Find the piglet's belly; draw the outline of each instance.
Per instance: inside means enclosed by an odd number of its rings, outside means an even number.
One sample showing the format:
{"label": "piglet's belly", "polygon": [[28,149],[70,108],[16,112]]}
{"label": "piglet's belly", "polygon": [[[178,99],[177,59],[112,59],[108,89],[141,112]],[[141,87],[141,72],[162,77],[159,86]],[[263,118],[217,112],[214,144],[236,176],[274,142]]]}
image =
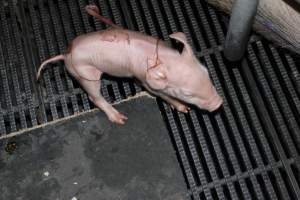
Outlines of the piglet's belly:
{"label": "piglet's belly", "polygon": [[111,63],[107,62],[108,63],[103,64],[100,66],[94,65],[102,72],[108,74],[112,76],[121,77],[132,77],[133,75],[133,74],[129,68],[128,66],[122,65],[116,65],[115,63]]}
{"label": "piglet's belly", "polygon": [[122,77],[129,77],[133,76],[132,72],[131,71],[131,63],[129,57],[123,52],[119,50],[113,49],[110,50],[112,51],[102,52],[104,51],[99,51],[91,55],[90,56],[90,61],[92,65],[100,70],[101,72],[106,73],[113,76]]}

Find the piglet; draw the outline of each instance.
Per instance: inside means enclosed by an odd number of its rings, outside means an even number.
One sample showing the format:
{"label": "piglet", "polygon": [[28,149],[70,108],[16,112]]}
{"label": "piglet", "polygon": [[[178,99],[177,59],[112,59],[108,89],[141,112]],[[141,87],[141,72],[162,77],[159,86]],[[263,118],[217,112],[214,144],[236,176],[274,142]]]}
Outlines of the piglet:
{"label": "piglet", "polygon": [[121,28],[108,19],[100,15],[98,7],[94,5],[87,5],[85,8],[88,13],[103,22],[112,26],[111,29],[88,33],[77,37],[72,41],[64,54],[55,56],[43,62],[40,67],[37,74],[37,79],[39,79],[41,71],[46,64],[53,62],[63,60],[69,73],[79,82],[88,95],[90,100],[99,108],[105,112],[110,121],[123,125],[128,118],[119,112],[103,98],[100,92],[100,80],[103,73],[118,77],[134,77],[141,83],[144,88],[154,95],[158,96],[170,103],[172,107],[182,112],[188,112],[190,109],[185,103],[196,105],[197,107],[211,111],[218,109],[222,103],[222,99],[218,94],[209,77],[208,71],[203,65],[199,63],[187,41],[185,34],[181,32],[173,33],[169,37],[178,41],[184,45],[183,49],[181,53],[169,46],[161,40],[141,33]]}

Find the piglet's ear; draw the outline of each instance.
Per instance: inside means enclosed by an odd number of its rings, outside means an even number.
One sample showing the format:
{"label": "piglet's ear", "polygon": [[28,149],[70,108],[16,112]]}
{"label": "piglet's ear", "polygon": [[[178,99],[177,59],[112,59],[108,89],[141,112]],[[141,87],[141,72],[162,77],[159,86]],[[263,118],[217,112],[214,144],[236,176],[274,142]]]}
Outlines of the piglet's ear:
{"label": "piglet's ear", "polygon": [[178,41],[182,43],[183,43],[184,47],[182,52],[182,56],[187,57],[191,57],[193,55],[193,51],[190,45],[188,44],[186,36],[183,32],[177,32],[175,33],[174,33],[170,35],[169,36],[169,37]]}
{"label": "piglet's ear", "polygon": [[[146,75],[146,81],[150,88],[156,90],[161,90],[166,88],[168,80],[167,81],[166,71],[165,67],[161,64],[158,65],[153,67],[149,67],[147,70]],[[148,66],[153,66],[150,64],[153,64],[153,60],[149,59],[148,62]]]}

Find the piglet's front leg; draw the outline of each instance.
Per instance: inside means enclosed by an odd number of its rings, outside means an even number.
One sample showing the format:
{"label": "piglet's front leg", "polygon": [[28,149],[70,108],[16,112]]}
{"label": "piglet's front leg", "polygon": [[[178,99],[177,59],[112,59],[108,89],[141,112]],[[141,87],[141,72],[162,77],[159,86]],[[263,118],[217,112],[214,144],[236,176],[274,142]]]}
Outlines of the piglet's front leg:
{"label": "piglet's front leg", "polygon": [[179,101],[167,96],[163,96],[165,97],[161,97],[165,100],[171,105],[172,109],[176,109],[177,110],[180,112],[188,113],[191,109],[186,105],[180,102]]}
{"label": "piglet's front leg", "polygon": [[188,106],[173,98],[165,95],[159,94],[156,95],[159,96],[164,100],[169,103],[172,109],[175,109],[179,111],[180,112],[187,113],[191,110]]}
{"label": "piglet's front leg", "polygon": [[146,85],[148,84],[143,84],[143,85],[146,89],[146,90],[154,95],[161,97],[162,99],[169,103],[173,110],[174,109],[175,109],[179,111],[180,112],[188,113],[191,109],[188,106],[173,98],[156,91],[152,90],[149,86]]}

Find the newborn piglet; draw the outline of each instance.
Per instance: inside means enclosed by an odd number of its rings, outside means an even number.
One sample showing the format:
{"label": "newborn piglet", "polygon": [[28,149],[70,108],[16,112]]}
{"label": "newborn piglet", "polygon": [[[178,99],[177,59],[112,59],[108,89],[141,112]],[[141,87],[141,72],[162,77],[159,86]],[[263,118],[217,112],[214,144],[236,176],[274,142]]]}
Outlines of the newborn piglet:
{"label": "newborn piglet", "polygon": [[119,112],[103,98],[100,92],[100,80],[103,73],[118,77],[134,77],[139,80],[144,87],[152,94],[160,97],[172,105],[172,107],[182,112],[188,112],[189,108],[185,103],[196,105],[197,107],[211,111],[218,109],[222,103],[222,99],[218,94],[209,77],[208,71],[203,65],[199,63],[187,41],[185,34],[181,32],[173,33],[169,37],[182,43],[184,47],[181,53],[175,49],[168,46],[164,41],[142,33],[124,29],[118,26],[108,19],[100,15],[98,7],[94,5],[87,5],[85,8],[87,13],[107,24],[111,25],[113,28],[95,32],[89,33],[76,37],[70,44],[65,54],[55,56],[43,62],[40,67],[37,74],[37,80],[44,66],[52,62],[63,60],[69,73],[78,80],[82,87],[87,93],[91,101],[99,108],[105,112],[110,121],[123,125],[128,118]]}

